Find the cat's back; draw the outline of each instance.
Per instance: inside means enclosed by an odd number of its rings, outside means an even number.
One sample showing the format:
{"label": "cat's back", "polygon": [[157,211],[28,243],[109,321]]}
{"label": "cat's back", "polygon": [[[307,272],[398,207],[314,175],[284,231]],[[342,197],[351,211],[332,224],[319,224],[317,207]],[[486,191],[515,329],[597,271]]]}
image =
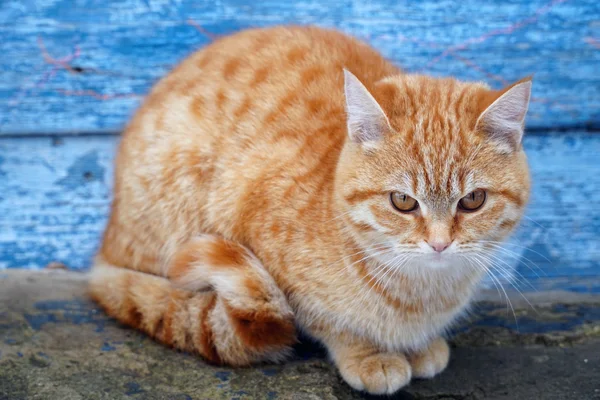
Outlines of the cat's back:
{"label": "cat's back", "polygon": [[[112,221],[134,220],[129,215],[135,215],[136,230],[152,233],[156,241],[179,242],[200,231],[209,231],[231,236],[242,214],[246,220],[258,219],[257,211],[271,213],[283,195],[300,191],[293,201],[308,202],[304,197],[317,196],[313,191],[320,174],[328,174],[335,166],[336,156],[346,137],[343,82],[343,68],[350,70],[368,86],[385,76],[397,73],[397,69],[372,48],[355,39],[338,32],[314,27],[274,27],[243,31],[217,40],[187,58],[155,86],[126,129],[118,155]],[[110,238],[111,221],[105,239]]]}
{"label": "cat's back", "polygon": [[383,77],[398,72],[394,67],[369,46],[340,32],[313,27],[275,27],[247,30],[221,38],[187,58],[155,86],[127,129],[126,137],[139,133],[154,137],[164,138],[166,133],[179,136],[195,138],[200,133],[213,139],[239,135],[270,139],[268,133],[290,131],[296,134],[309,135],[324,120],[343,119],[344,105],[343,82],[343,68],[349,69],[368,86]]}

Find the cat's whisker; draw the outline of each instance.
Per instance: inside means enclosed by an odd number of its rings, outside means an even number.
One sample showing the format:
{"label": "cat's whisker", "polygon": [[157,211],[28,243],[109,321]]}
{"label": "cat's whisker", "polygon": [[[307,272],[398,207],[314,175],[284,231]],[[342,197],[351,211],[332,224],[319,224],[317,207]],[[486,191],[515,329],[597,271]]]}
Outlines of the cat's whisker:
{"label": "cat's whisker", "polygon": [[[498,243],[502,242],[480,241],[486,245],[482,247],[483,246],[471,245],[465,245],[460,248],[464,251],[469,251],[478,252],[489,251],[490,249],[486,248],[485,246],[490,246],[493,251],[498,251],[505,255],[510,257],[518,261],[522,261],[524,260],[523,264],[527,267],[533,272],[537,274],[534,270],[533,267],[537,268],[542,274],[547,275],[547,273],[533,261],[526,257],[509,249],[504,248]],[[529,248],[523,247],[527,249]]]}
{"label": "cat's whisker", "polygon": [[365,291],[362,299],[368,295],[368,291],[371,283],[375,279],[375,286],[379,284],[380,276],[387,274],[392,267],[390,266],[392,262],[403,255],[401,254],[394,257],[390,260],[384,264],[377,265],[373,271],[369,273],[371,275],[371,279],[367,282]]}
{"label": "cat's whisker", "polygon": [[531,289],[536,290],[534,286],[529,283],[525,278],[521,280],[510,274],[510,271],[508,271],[504,268],[496,264],[495,265],[493,261],[489,261],[490,266],[492,270],[497,271],[501,275],[505,282],[509,284],[516,291],[523,297],[527,300],[525,296],[522,292],[520,288],[526,289],[528,287],[533,288]]}
{"label": "cat's whisker", "polygon": [[[386,273],[377,280],[384,283],[383,290],[386,291],[390,280],[396,273],[400,272],[398,266],[402,264],[407,262],[410,258],[410,254],[402,254],[402,255],[392,260],[391,265]],[[388,277],[388,283],[383,281]]]}
{"label": "cat's whisker", "polygon": [[[490,250],[495,252],[499,252],[501,256],[502,255],[510,257],[516,261],[522,263],[539,278],[539,275],[535,269],[539,270],[542,274],[547,275],[545,271],[534,262],[528,258],[510,250],[504,248],[499,245]],[[489,252],[490,249],[481,249],[480,252]]]}
{"label": "cat's whisker", "polygon": [[[469,257],[465,255],[461,255],[461,257],[465,259],[469,264],[472,268],[477,269],[478,267],[479,266],[475,265],[474,261],[469,258]],[[502,294],[500,293],[500,289],[497,284],[495,280],[492,280],[492,282],[497,291],[499,298],[502,299]],[[485,270],[486,274],[489,274],[489,272]]]}
{"label": "cat's whisker", "polygon": [[[517,269],[518,268],[514,268],[501,258],[496,255],[497,254],[492,253],[488,253],[482,252],[481,255],[485,256],[490,257],[489,261],[492,262],[494,261],[503,263],[506,267],[506,271],[509,271],[517,274],[524,280],[529,284],[532,289],[537,290]],[[536,273],[536,275],[539,279],[540,275]]]}
{"label": "cat's whisker", "polygon": [[[410,254],[402,253],[388,261],[388,262],[377,267],[375,271],[373,271],[371,279],[367,282],[367,286],[361,297],[361,301],[364,301],[369,294],[369,287],[371,282],[375,279],[375,286],[381,287],[384,292],[386,291],[388,286],[391,279],[396,273],[400,272],[401,268],[398,268],[399,265],[405,265],[410,258]],[[384,282],[387,277],[388,281]]]}
{"label": "cat's whisker", "polygon": [[338,215],[335,217],[324,222],[327,223],[328,223],[338,219],[342,218],[347,215],[351,214],[354,210],[350,209],[352,210],[350,210]]}
{"label": "cat's whisker", "polygon": [[393,252],[393,249],[387,249],[383,250],[372,253],[367,254],[366,256],[346,266],[349,267],[353,266],[364,261],[366,261],[379,256],[387,254]]}
{"label": "cat's whisker", "polygon": [[548,229],[530,217],[526,215],[522,215],[524,216],[522,217],[528,220],[529,220],[543,229],[545,230]]}
{"label": "cat's whisker", "polygon": [[546,262],[551,262],[551,260],[547,258],[547,257],[535,250],[529,247],[520,245],[518,244],[508,242],[492,241],[484,240],[480,240],[479,242],[497,246],[505,249],[504,246],[510,246],[517,247],[522,249],[527,250],[543,258]]}
{"label": "cat's whisker", "polygon": [[513,274],[514,270],[511,266],[505,263],[509,267],[507,268],[503,266],[492,258],[491,254],[487,254],[483,252],[479,252],[476,256],[492,269],[500,272],[503,279],[507,282],[518,278]]}
{"label": "cat's whisker", "polygon": [[383,274],[387,273],[388,270],[392,268],[391,266],[395,261],[397,259],[403,256],[402,254],[399,255],[394,257],[386,263],[378,265],[371,273],[370,271],[370,275],[372,275],[371,279],[367,282],[367,286],[368,285],[375,279],[379,280],[378,276],[383,273]]}
{"label": "cat's whisker", "polygon": [[478,255],[472,253],[470,258],[472,262],[473,262],[481,268],[492,281],[497,288],[501,289],[506,301],[507,313],[510,309],[508,302],[508,297],[506,292],[503,287],[502,283],[493,273],[486,261],[481,259]]}
{"label": "cat's whisker", "polygon": [[[413,257],[413,256],[409,254],[404,258],[398,261],[393,267],[393,272],[388,279],[388,282],[384,284],[384,286],[383,290],[386,291],[388,290],[388,286],[391,280],[392,276],[398,274],[406,267]],[[383,281],[383,276],[382,279]]]}
{"label": "cat's whisker", "polygon": [[[514,284],[512,279],[511,279],[507,276],[510,272],[503,267],[499,266],[499,265],[494,263],[493,260],[488,260],[488,261],[492,267],[494,267],[502,272],[505,276],[506,281],[513,287],[536,313],[538,312],[537,310],[531,303],[519,288]],[[525,282],[529,284],[529,286],[536,290],[536,289],[526,278],[522,277]]]}
{"label": "cat's whisker", "polygon": [[349,264],[344,263],[338,264],[339,268],[336,272],[334,277],[338,277],[338,276],[347,274],[349,269],[353,266],[361,262],[367,262],[374,258],[382,256],[393,252],[393,249],[384,249],[386,250],[376,252],[368,255],[364,257],[359,260]]}
{"label": "cat's whisker", "polygon": [[490,264],[491,268],[499,272],[502,276],[505,281],[513,286],[518,287],[525,287],[527,286],[533,290],[536,290],[535,286],[533,286],[529,280],[517,271],[511,268],[510,269],[503,266],[494,260],[487,257],[487,262]]}
{"label": "cat's whisker", "polygon": [[517,317],[514,308],[510,299],[507,293],[502,284],[490,271],[489,267],[484,262],[479,259],[478,255],[474,254],[474,260],[487,272],[491,279],[497,281],[507,301],[507,306],[508,304],[507,311],[509,306],[511,311],[512,311],[516,326],[517,326],[517,331],[519,330]]}
{"label": "cat's whisker", "polygon": [[362,254],[366,254],[371,250],[381,251],[387,248],[386,243],[382,241],[382,242],[375,243],[366,248],[364,248],[356,252],[349,254],[344,254],[343,257],[336,261],[330,264],[332,265],[345,264],[344,261],[345,261],[350,257],[351,257]]}
{"label": "cat's whisker", "polygon": [[[341,259],[337,260],[334,264],[336,264],[346,260],[349,257],[355,256],[361,254],[361,253],[365,253],[369,251],[368,247],[367,249],[363,249],[357,252],[350,254],[344,255]],[[381,246],[385,246],[385,243],[380,243],[382,244],[376,244],[371,247],[371,248],[375,248],[375,250],[382,250]]]}

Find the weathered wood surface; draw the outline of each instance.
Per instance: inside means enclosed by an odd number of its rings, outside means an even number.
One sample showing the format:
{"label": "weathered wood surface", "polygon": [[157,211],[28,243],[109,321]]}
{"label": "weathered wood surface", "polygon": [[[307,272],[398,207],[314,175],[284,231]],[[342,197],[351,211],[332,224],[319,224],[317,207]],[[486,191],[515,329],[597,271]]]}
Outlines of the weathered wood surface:
{"label": "weathered wood surface", "polygon": [[[78,269],[88,267],[107,217],[110,202],[113,169],[112,162],[118,137],[114,136],[86,136],[7,138],[0,140],[0,268],[40,268],[53,261],[61,262],[72,268]],[[534,183],[532,201],[521,229],[506,249],[515,253],[514,257],[504,256],[505,263],[518,266],[517,271],[535,284],[539,274],[546,288],[556,287],[569,290],[600,292],[600,164],[597,159],[600,152],[600,135],[573,132],[568,134],[544,134],[527,136],[525,142],[533,174]]]}
{"label": "weathered wood surface", "polygon": [[535,74],[534,96],[529,119],[530,127],[600,126],[600,2],[596,0],[464,1],[439,0],[413,1],[382,0],[366,1],[341,0],[261,1],[235,0],[207,1],[128,0],[120,1],[92,0],[42,0],[34,1],[4,0],[0,4],[0,135],[46,134],[88,132],[118,132],[151,84],[190,52],[205,45],[216,36],[252,26],[263,26],[286,23],[315,24],[337,28],[366,40],[408,71],[486,81],[496,87],[530,74]]}
{"label": "weathered wood surface", "polygon": [[[261,1],[235,0],[200,1],[166,0],[47,0],[29,1],[4,0],[0,4],[0,268],[40,268],[52,261],[62,262],[73,268],[87,268],[106,220],[111,193],[112,161],[120,130],[151,85],[183,57],[220,36],[248,27],[295,23],[334,27],[366,40],[408,71],[486,81],[495,88],[534,72],[534,96],[529,115],[529,126],[537,131],[526,139],[534,176],[534,196],[521,230],[506,248],[516,253],[504,260],[526,278],[542,283],[545,288],[555,287],[577,291],[600,291],[600,161],[600,137],[569,128],[600,128],[600,2],[596,0],[464,1],[439,0],[411,1],[381,0],[366,1],[340,0]],[[550,128],[563,130],[562,135],[547,135]],[[86,136],[71,135],[86,132]]]}

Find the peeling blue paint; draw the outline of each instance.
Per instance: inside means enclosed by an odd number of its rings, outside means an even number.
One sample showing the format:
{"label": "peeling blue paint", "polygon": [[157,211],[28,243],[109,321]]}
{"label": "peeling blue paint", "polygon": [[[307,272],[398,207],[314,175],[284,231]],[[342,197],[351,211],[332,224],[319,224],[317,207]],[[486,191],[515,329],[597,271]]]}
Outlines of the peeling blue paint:
{"label": "peeling blue paint", "polygon": [[76,159],[74,163],[67,169],[67,176],[57,181],[56,184],[68,190],[74,190],[91,182],[97,181],[104,182],[105,170],[98,162],[98,151],[91,151]]}
{"label": "peeling blue paint", "polygon": [[279,370],[272,368],[263,368],[265,369],[261,369],[262,374],[266,376],[271,377],[277,375],[279,372]]}
{"label": "peeling blue paint", "polygon": [[107,342],[104,342],[102,348],[101,346],[101,350],[106,352],[107,351],[113,351],[117,348],[111,345]]}
{"label": "peeling blue paint", "polygon": [[96,332],[101,332],[106,324],[109,320],[104,313],[100,313],[91,302],[78,300],[63,300],[59,301],[45,301],[36,303],[35,308],[41,312],[34,314],[25,313],[24,316],[29,325],[35,330],[41,330],[44,325],[51,323],[66,323],[78,325],[83,324],[91,324],[96,325]]}
{"label": "peeling blue paint", "polygon": [[[150,12],[130,0],[126,0],[128,12],[123,15],[124,6],[117,2],[42,0],[34,2],[6,0],[7,7],[0,7],[0,20],[8,21],[3,30],[7,53],[0,61],[3,80],[0,103],[0,268],[41,268],[55,260],[75,269],[88,268],[109,212],[113,156],[118,138],[108,133],[120,131],[153,82],[194,49],[207,45],[212,39],[190,22],[198,23],[206,32],[221,35],[249,27],[286,23],[308,23],[334,27],[364,39],[407,71],[456,76],[462,79],[485,80],[494,87],[537,71],[528,124],[539,128],[600,127],[600,76],[597,71],[600,60],[596,37],[600,3],[596,0],[561,1],[539,0],[508,2],[497,0],[488,2],[468,1],[453,3],[450,13],[446,3],[430,0],[412,3],[383,0],[364,2],[335,2],[329,7],[321,7],[316,0],[297,2],[259,2],[249,7],[246,0],[233,0],[216,4],[183,2],[167,6],[150,1],[161,12]],[[527,136],[524,143],[531,163],[534,183],[532,201],[521,229],[516,233],[507,262],[536,287],[600,293],[600,253],[597,240],[600,234],[600,163],[600,136],[587,135],[577,130],[558,135]],[[95,319],[75,311],[50,310],[30,316],[28,322],[38,330],[46,324],[72,320],[87,323]],[[86,131],[99,133],[82,137],[56,136]],[[65,59],[66,66],[47,62],[49,57]],[[446,51],[460,46],[460,58]],[[17,136],[43,133],[50,136],[22,138]],[[95,320],[98,332],[104,326]],[[95,55],[89,49],[103,49]],[[475,9],[479,18],[470,18]]]}
{"label": "peeling blue paint", "polygon": [[2,166],[4,163],[5,159],[1,154],[0,157],[0,177],[6,176],[6,172],[3,171]]}
{"label": "peeling blue paint", "polygon": [[[88,268],[97,247],[109,210],[112,182],[112,165],[118,137],[86,137],[63,137],[61,147],[54,146],[49,138],[11,139],[0,139],[4,158],[3,169],[8,172],[7,179],[0,179],[0,215],[4,216],[0,221],[0,268],[41,268],[53,261],[62,262],[74,269]],[[504,246],[515,254],[505,259],[537,288],[600,293],[600,279],[589,279],[600,276],[600,253],[597,239],[600,234],[600,209],[592,205],[600,203],[600,163],[596,160],[600,150],[600,136],[570,131],[568,135],[556,134],[526,136],[524,143],[532,170],[533,193],[526,217],[511,243]],[[80,180],[81,172],[89,169],[97,172],[98,180],[84,183]],[[50,171],[40,160],[46,157],[55,168],[55,172]],[[20,196],[20,189],[31,194]]]}
{"label": "peeling blue paint", "polygon": [[572,285],[568,287],[570,291],[578,293],[600,293],[600,287],[597,287],[590,289],[590,287],[582,285]]}
{"label": "peeling blue paint", "polygon": [[[460,324],[455,328],[454,333],[461,332],[474,326],[494,326],[507,328],[523,333],[544,333],[554,331],[569,331],[588,323],[600,322],[600,308],[585,304],[554,305],[552,311],[561,316],[561,320],[540,322],[536,318],[535,312],[532,308],[530,315],[521,315],[516,317],[516,321],[510,317],[510,312],[496,304],[482,303],[477,305],[469,319],[469,324]],[[49,323],[68,323],[78,325],[82,323],[88,323],[104,325],[108,319],[101,312],[99,316],[91,303],[67,300],[36,303],[36,309],[41,310],[42,314],[25,314],[25,319],[34,330],[39,330]],[[302,337],[301,344],[295,347],[296,357],[302,359],[326,357],[322,347],[308,338]],[[233,372],[224,370],[215,372],[214,376],[224,383],[218,384],[219,388],[226,388]],[[264,376],[272,377],[278,375],[279,371],[276,367],[269,367],[259,369]],[[120,342],[103,342],[102,351],[113,351]],[[80,318],[68,318],[65,310],[92,317]],[[7,338],[3,341],[8,344],[18,344],[14,338]],[[38,354],[44,356],[43,352]]]}
{"label": "peeling blue paint", "polygon": [[231,376],[231,371],[219,371],[215,373],[215,376],[223,382],[225,382],[229,380]]}
{"label": "peeling blue paint", "polygon": [[475,326],[489,327],[490,326],[507,328],[522,334],[535,333],[546,333],[556,331],[571,331],[587,323],[595,323],[600,322],[600,308],[584,304],[560,305],[555,305],[552,310],[561,316],[560,320],[552,321],[544,320],[541,323],[536,317],[535,310],[531,309],[531,315],[511,315],[511,311],[499,308],[498,305],[482,304],[478,304],[467,324],[462,324],[454,329],[453,333],[463,332]]}
{"label": "peeling blue paint", "polygon": [[[111,194],[112,160],[117,140],[106,141],[105,137],[88,137],[75,139],[78,144],[73,148],[73,141],[67,140],[59,147],[52,145],[53,140],[46,137],[25,139],[27,140],[0,138],[0,147],[4,160],[3,168],[8,174],[0,179],[0,230],[0,268],[41,268],[53,261],[61,262],[71,268],[77,269],[89,266],[98,245],[98,237],[106,221]],[[93,173],[87,181],[84,175],[87,171]],[[47,168],[48,164],[53,166],[54,171]]]}
{"label": "peeling blue paint", "polygon": [[[169,8],[163,12],[154,12],[134,1],[116,2],[45,0],[33,2],[6,0],[0,12],[0,20],[6,21],[3,38],[7,54],[0,60],[0,68],[3,72],[3,89],[0,93],[0,133],[96,132],[120,130],[152,83],[190,52],[209,43],[210,39],[193,24],[202,26],[203,31],[218,35],[228,34],[244,28],[283,24],[315,24],[339,29],[365,40],[407,71],[441,75],[452,75],[465,79],[486,81],[495,87],[536,72],[530,122],[534,126],[597,125],[600,118],[597,66],[600,60],[595,41],[598,35],[595,21],[600,13],[598,1],[560,2],[545,0],[507,2],[499,0],[485,2],[469,1],[456,2],[375,0],[367,2],[337,1],[326,7],[316,0],[249,3],[243,0],[212,3],[208,2],[167,2],[149,1],[153,8]],[[46,62],[48,56],[66,60],[66,68]],[[459,48],[460,56],[450,50]]]}
{"label": "peeling blue paint", "polygon": [[140,385],[136,382],[132,382],[125,383],[125,393],[127,396],[131,396],[136,394],[140,394],[145,392]]}
{"label": "peeling blue paint", "polygon": [[45,314],[42,315],[38,314],[29,314],[25,313],[24,317],[28,323],[31,328],[37,331],[39,331],[45,324],[58,322],[55,315]]}

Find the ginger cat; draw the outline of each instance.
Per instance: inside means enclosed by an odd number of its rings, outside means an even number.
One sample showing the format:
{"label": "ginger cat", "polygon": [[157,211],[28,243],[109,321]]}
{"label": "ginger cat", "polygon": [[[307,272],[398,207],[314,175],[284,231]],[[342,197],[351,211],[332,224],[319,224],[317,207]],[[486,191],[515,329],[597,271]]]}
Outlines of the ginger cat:
{"label": "ginger cat", "polygon": [[189,57],[156,85],[127,128],[118,153],[112,212],[89,284],[93,298],[111,315],[170,346],[198,353],[210,362],[238,366],[261,361],[282,361],[290,352],[296,328],[323,342],[346,382],[355,389],[376,393],[393,393],[415,377],[430,378],[442,371],[449,361],[449,347],[441,335],[466,306],[488,266],[480,253],[491,248],[487,244],[505,238],[520,219],[529,194],[529,173],[521,142],[532,82],[528,78],[497,92],[482,84],[404,74],[369,46],[340,33],[313,27],[277,27],[244,31],[219,40]]}

